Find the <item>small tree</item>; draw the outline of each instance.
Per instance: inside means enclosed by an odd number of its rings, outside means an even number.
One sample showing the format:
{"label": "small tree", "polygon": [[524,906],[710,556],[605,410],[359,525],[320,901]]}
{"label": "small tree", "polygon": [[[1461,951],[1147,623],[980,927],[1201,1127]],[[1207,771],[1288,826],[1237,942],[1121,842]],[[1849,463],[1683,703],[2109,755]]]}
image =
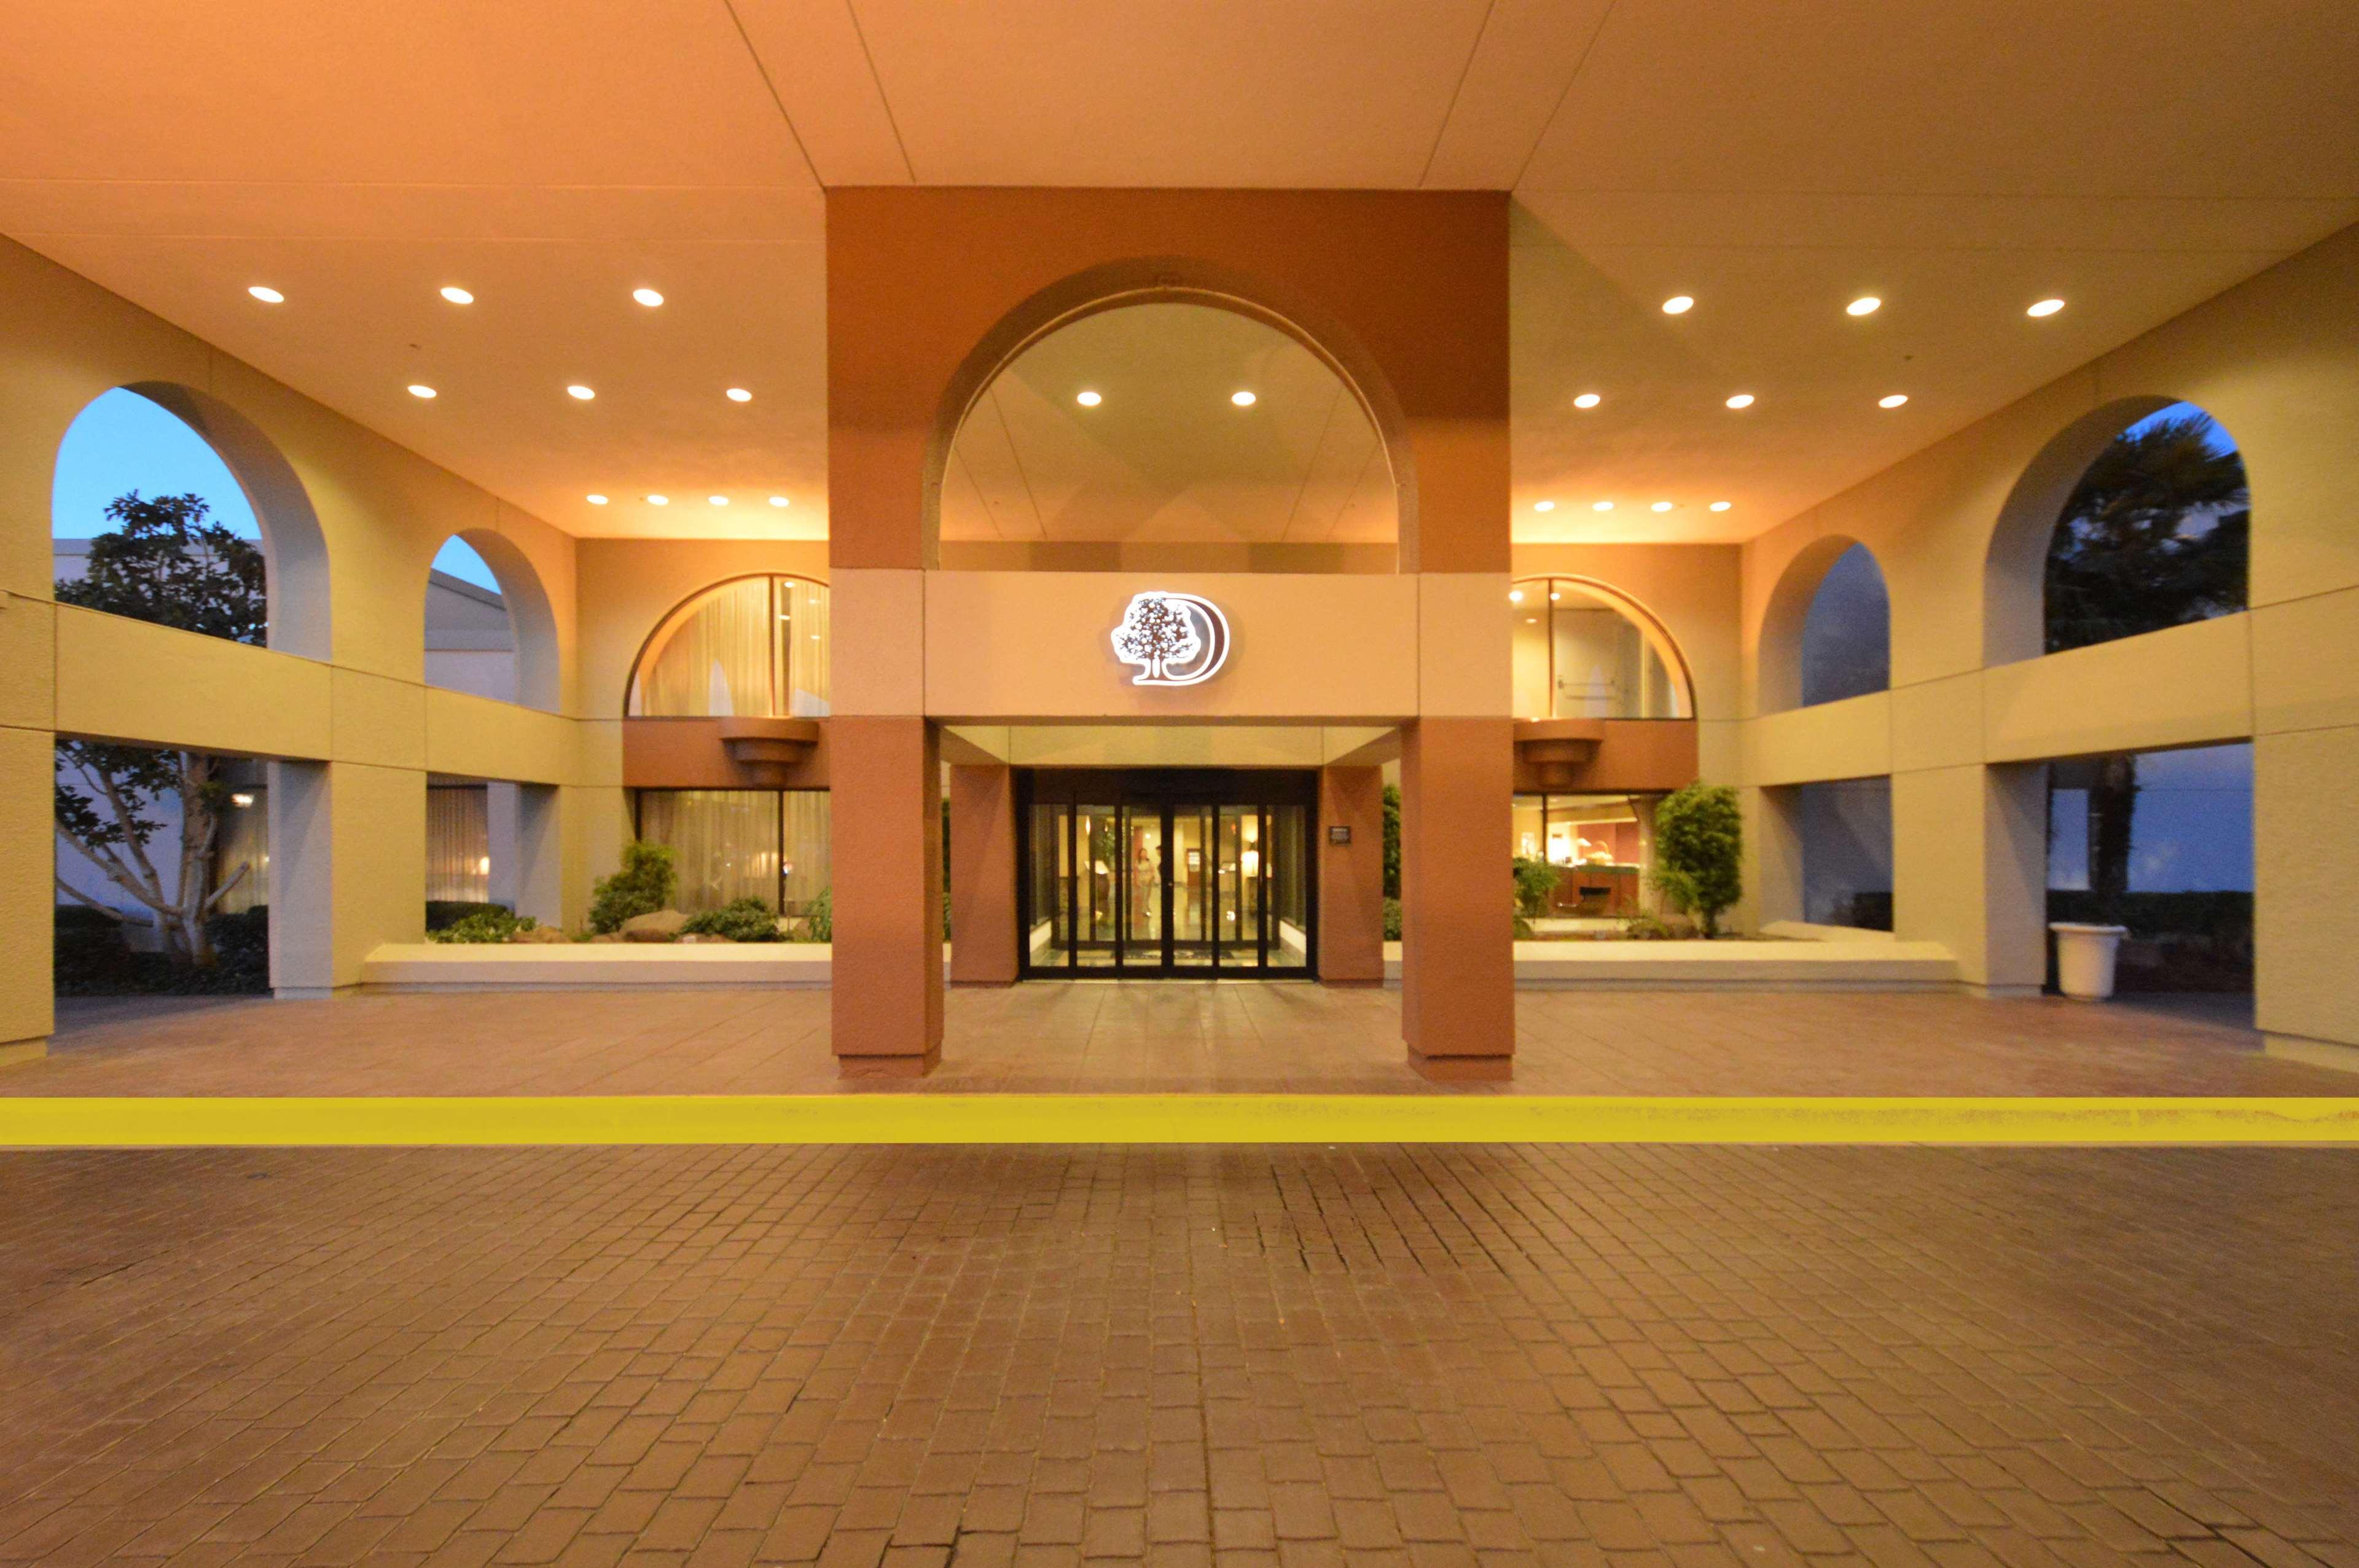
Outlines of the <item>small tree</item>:
{"label": "small tree", "polygon": [[677,892],[676,852],[667,846],[636,839],[624,845],[621,870],[594,884],[589,919],[593,931],[603,934],[616,933],[628,919],[669,908]]}
{"label": "small tree", "polygon": [[[57,745],[61,774],[54,792],[57,832],[150,916],[143,921],[90,898],[59,878],[60,892],[126,924],[153,925],[162,932],[168,953],[196,964],[210,965],[214,957],[205,925],[242,875],[216,886],[216,853],[222,813],[229,794],[218,758],[201,753],[63,740]],[[209,519],[208,503],[193,493],[143,499],[136,490],[108,503],[105,515],[118,526],[92,539],[85,577],[55,584],[58,601],[243,643],[260,643],[266,633],[265,557],[257,546]],[[179,806],[179,843],[168,860],[176,873],[168,881],[150,848],[164,824],[147,812],[168,795]]]}
{"label": "small tree", "polygon": [[1680,911],[1692,914],[1705,937],[1717,936],[1719,916],[1741,897],[1742,820],[1735,790],[1697,783],[1669,796],[1657,806],[1655,887]]}

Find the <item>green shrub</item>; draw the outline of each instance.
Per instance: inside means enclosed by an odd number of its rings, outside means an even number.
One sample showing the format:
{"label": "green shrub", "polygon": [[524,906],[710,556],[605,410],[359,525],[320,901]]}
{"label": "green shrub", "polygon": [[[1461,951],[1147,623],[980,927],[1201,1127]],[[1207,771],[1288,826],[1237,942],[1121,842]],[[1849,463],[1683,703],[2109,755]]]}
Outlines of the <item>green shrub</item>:
{"label": "green shrub", "polygon": [[1560,879],[1560,869],[1544,859],[1530,857],[1516,857],[1513,862],[1515,910],[1524,921],[1545,914],[1550,899]]}
{"label": "green shrub", "polygon": [[112,994],[138,989],[138,966],[127,946],[121,923],[100,911],[78,904],[59,904],[55,910],[53,968],[55,991],[61,995]]}
{"label": "green shrub", "polygon": [[445,928],[427,933],[427,941],[442,944],[482,945],[506,943],[518,932],[536,929],[538,924],[533,916],[518,917],[505,908],[495,905],[469,914]]}
{"label": "green shrub", "polygon": [[448,928],[471,915],[489,911],[506,910],[507,906],[485,902],[428,900],[425,905],[425,930],[429,933]]}
{"label": "green shrub", "polygon": [[797,940],[812,943],[827,943],[832,941],[832,888],[822,888],[807,907]]}
{"label": "green shrub", "polygon": [[677,892],[676,855],[668,846],[636,840],[625,844],[620,871],[594,884],[589,922],[592,930],[603,935],[618,931],[627,919],[669,908]]}
{"label": "green shrub", "polygon": [[1669,924],[1653,915],[1644,914],[1631,917],[1626,923],[1624,931],[1625,937],[1632,940],[1651,941],[1673,940],[1679,935]]}
{"label": "green shrub", "polygon": [[57,911],[54,954],[54,986],[60,995],[232,995],[266,993],[269,989],[268,914],[266,907],[212,918],[206,925],[208,942],[215,956],[212,963],[200,966],[174,954],[131,951],[120,923],[99,912],[77,905],[60,905]]}
{"label": "green shrub", "polygon": [[1693,915],[1705,937],[1717,936],[1719,916],[1741,897],[1742,817],[1734,789],[1696,783],[1667,797],[1657,806],[1657,865],[1652,882],[1680,911]]}
{"label": "green shrub", "polygon": [[1401,821],[1402,795],[1398,785],[1386,784],[1382,791],[1383,894],[1397,901],[1401,895]]}
{"label": "green shrub", "polygon": [[721,935],[740,943],[760,943],[782,941],[775,913],[759,898],[742,898],[718,909],[701,912],[689,918],[681,934]]}
{"label": "green shrub", "polygon": [[1384,939],[1389,941],[1402,941],[1402,925],[1403,908],[1401,900],[1396,896],[1387,896],[1383,901]]}

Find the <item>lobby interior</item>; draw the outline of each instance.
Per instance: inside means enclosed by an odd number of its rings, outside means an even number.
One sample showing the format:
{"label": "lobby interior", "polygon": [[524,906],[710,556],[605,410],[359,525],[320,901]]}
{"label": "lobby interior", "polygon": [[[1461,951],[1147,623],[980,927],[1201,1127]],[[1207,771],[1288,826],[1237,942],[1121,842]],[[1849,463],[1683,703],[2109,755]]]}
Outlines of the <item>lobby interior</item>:
{"label": "lobby interior", "polygon": [[[0,1485],[0,1562],[1351,1564],[2116,1562],[2359,1565],[2354,1162],[2359,1130],[2359,838],[2342,809],[2359,771],[2359,31],[2329,3],[1793,7],[1684,0],[1204,0],[1140,6],[780,0],[106,9],[33,0],[1,13],[0,581],[0,1422],[26,1457]],[[198,494],[226,531],[143,568],[244,609],[127,608],[104,540],[128,492]],[[1734,899],[1699,909],[1667,844],[1690,786],[1726,786],[1742,835]],[[2125,925],[2111,1000],[2068,999],[2052,924]],[[176,767],[136,851],[100,779]],[[2143,611],[2087,597],[2145,569]],[[672,880],[625,902],[648,845]]]}

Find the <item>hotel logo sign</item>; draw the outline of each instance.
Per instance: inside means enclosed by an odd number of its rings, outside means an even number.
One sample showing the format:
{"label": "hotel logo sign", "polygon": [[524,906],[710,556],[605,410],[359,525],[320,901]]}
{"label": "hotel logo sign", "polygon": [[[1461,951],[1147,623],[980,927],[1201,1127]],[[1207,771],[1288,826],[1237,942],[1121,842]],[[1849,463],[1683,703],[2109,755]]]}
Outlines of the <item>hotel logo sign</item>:
{"label": "hotel logo sign", "polygon": [[1183,687],[1203,682],[1218,672],[1228,655],[1230,631],[1223,613],[1208,600],[1190,594],[1152,589],[1134,595],[1110,640],[1120,661],[1138,667],[1133,685]]}

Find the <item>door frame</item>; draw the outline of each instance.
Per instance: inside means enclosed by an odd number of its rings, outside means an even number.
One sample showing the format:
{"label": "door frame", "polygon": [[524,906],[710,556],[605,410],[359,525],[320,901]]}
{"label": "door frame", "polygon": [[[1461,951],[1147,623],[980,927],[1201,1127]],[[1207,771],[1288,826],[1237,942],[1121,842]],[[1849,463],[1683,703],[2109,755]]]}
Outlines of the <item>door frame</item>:
{"label": "door frame", "polygon": [[[1138,768],[1015,768],[1017,960],[1019,979],[1316,979],[1318,976],[1318,772],[1305,769]],[[1077,808],[1100,807],[1114,813],[1119,825],[1129,809],[1153,809],[1163,835],[1158,892],[1161,902],[1158,950],[1150,962],[1127,954],[1130,914],[1130,878],[1115,878],[1114,935],[1115,962],[1102,966],[1080,966],[1076,944],[1068,942],[1066,964],[1035,964],[1030,936],[1036,922],[1032,866],[1035,807],[1043,805]],[[1215,936],[1215,962],[1201,966],[1175,964],[1173,861],[1174,812],[1210,806],[1217,837],[1220,806],[1254,806],[1262,813],[1264,935],[1256,937],[1252,966],[1220,963],[1221,944]],[[1299,968],[1266,968],[1266,952],[1277,945],[1276,914],[1269,903],[1276,882],[1276,807],[1300,807],[1305,963]]]}

